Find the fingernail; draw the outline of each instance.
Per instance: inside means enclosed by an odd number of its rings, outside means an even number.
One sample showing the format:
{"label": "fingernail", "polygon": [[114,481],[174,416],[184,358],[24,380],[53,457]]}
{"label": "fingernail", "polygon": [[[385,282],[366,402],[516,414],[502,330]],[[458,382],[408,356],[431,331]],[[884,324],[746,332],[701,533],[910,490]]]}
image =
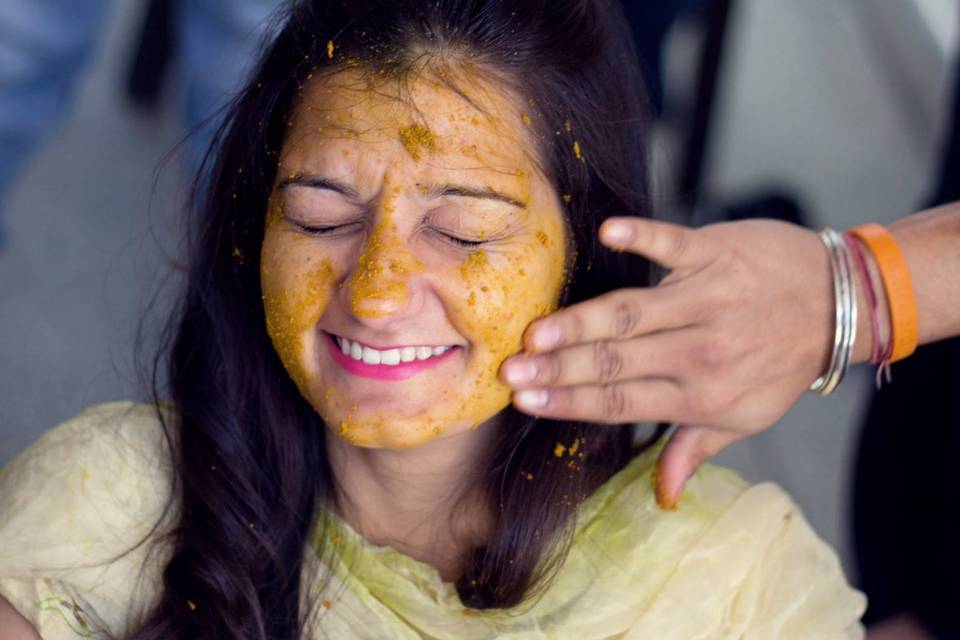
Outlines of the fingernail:
{"label": "fingernail", "polygon": [[528,360],[526,361],[508,363],[505,374],[508,382],[513,385],[525,384],[531,381],[536,377],[537,371],[536,365],[532,362]]}
{"label": "fingernail", "polygon": [[542,324],[535,329],[532,339],[534,348],[539,351],[550,349],[559,343],[561,336],[559,327],[553,324]]}
{"label": "fingernail", "polygon": [[632,230],[630,226],[622,222],[608,222],[604,227],[604,233],[606,240],[614,242],[626,242],[630,240],[632,235]]}
{"label": "fingernail", "polygon": [[526,390],[518,392],[514,395],[515,402],[520,405],[526,408],[533,409],[541,407],[547,403],[548,393],[546,390],[535,389],[533,390]]}

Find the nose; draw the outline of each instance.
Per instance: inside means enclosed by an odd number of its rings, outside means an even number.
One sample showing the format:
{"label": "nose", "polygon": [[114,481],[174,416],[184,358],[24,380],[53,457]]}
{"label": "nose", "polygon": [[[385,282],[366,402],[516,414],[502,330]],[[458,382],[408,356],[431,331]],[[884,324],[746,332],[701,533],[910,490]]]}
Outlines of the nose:
{"label": "nose", "polygon": [[383,219],[374,228],[371,234],[362,247],[353,270],[345,285],[349,306],[357,317],[368,321],[377,319],[401,316],[416,312],[417,300],[421,297],[413,279],[422,267],[389,221]]}

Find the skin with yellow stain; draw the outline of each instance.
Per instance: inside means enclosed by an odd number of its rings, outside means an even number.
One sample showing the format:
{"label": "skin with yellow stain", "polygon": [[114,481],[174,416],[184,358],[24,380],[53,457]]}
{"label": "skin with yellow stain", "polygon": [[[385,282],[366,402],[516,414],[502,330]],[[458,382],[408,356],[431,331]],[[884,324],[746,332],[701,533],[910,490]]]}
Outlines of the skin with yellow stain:
{"label": "skin with yellow stain", "polygon": [[[400,87],[394,80],[371,81],[358,70],[345,70],[307,82],[282,151],[276,182],[270,197],[261,261],[261,280],[268,332],[282,362],[303,395],[334,432],[356,446],[379,448],[407,448],[450,437],[489,423],[510,403],[510,391],[496,376],[502,362],[522,348],[522,333],[530,322],[556,308],[565,277],[567,234],[560,198],[538,167],[534,139],[515,105],[519,102],[505,91],[477,91],[470,96],[479,109],[425,73]],[[330,352],[328,333],[378,347],[453,345],[454,352],[434,366],[404,380],[381,380],[354,375],[337,363]],[[476,87],[483,83],[478,78],[464,78],[460,87]],[[463,246],[456,239],[483,244]]]}
{"label": "skin with yellow stain", "polygon": [[404,147],[415,161],[420,161],[422,150],[427,151],[434,151],[437,147],[436,139],[430,129],[420,124],[410,124],[399,129],[399,138]]}

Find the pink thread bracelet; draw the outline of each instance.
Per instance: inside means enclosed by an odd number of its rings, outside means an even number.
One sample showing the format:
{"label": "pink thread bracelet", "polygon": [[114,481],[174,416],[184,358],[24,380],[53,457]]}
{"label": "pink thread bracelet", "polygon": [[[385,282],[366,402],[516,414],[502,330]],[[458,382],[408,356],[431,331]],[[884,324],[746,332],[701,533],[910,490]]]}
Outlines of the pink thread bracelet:
{"label": "pink thread bracelet", "polygon": [[892,379],[889,360],[893,346],[891,341],[889,345],[882,344],[880,332],[880,309],[862,250],[859,238],[846,231],[843,236],[851,250],[862,282],[870,310],[872,340],[870,362],[872,364],[879,364],[875,378],[876,386],[878,390],[882,385],[882,376],[889,384]]}

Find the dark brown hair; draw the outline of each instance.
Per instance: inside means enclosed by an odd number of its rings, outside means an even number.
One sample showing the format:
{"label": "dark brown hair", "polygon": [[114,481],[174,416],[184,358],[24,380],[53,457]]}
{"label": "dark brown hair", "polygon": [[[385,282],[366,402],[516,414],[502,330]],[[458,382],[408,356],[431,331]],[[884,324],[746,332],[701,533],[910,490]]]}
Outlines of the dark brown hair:
{"label": "dark brown hair", "polygon": [[[348,65],[372,73],[401,73],[426,56],[442,54],[491,72],[527,100],[537,115],[543,169],[558,193],[570,196],[564,206],[576,258],[561,303],[571,304],[620,287],[649,285],[650,267],[642,258],[605,251],[597,241],[599,224],[610,215],[648,215],[645,97],[632,39],[618,4],[609,0],[338,0],[299,2],[291,6],[253,75],[234,101],[208,155],[208,172],[195,193],[196,236],[190,247],[186,290],[171,323],[169,347],[158,356],[157,367],[166,367],[169,389],[154,392],[169,396],[176,416],[166,426],[174,443],[174,500],[179,503],[179,519],[169,538],[174,551],[164,571],[162,600],[133,637],[137,640],[183,638],[298,638],[303,630],[299,583],[313,515],[335,503],[335,482],[326,457],[323,422],[289,379],[267,336],[259,280],[259,258],[267,199],[292,110],[308,76]],[[457,586],[465,606],[480,608],[512,607],[548,585],[551,573],[562,563],[579,503],[638,453],[631,428],[531,418],[508,407],[483,486],[497,523],[491,538],[478,548]],[[555,444],[579,440],[585,456],[572,463],[554,456]],[[529,483],[520,472],[534,474],[538,481]]]}

